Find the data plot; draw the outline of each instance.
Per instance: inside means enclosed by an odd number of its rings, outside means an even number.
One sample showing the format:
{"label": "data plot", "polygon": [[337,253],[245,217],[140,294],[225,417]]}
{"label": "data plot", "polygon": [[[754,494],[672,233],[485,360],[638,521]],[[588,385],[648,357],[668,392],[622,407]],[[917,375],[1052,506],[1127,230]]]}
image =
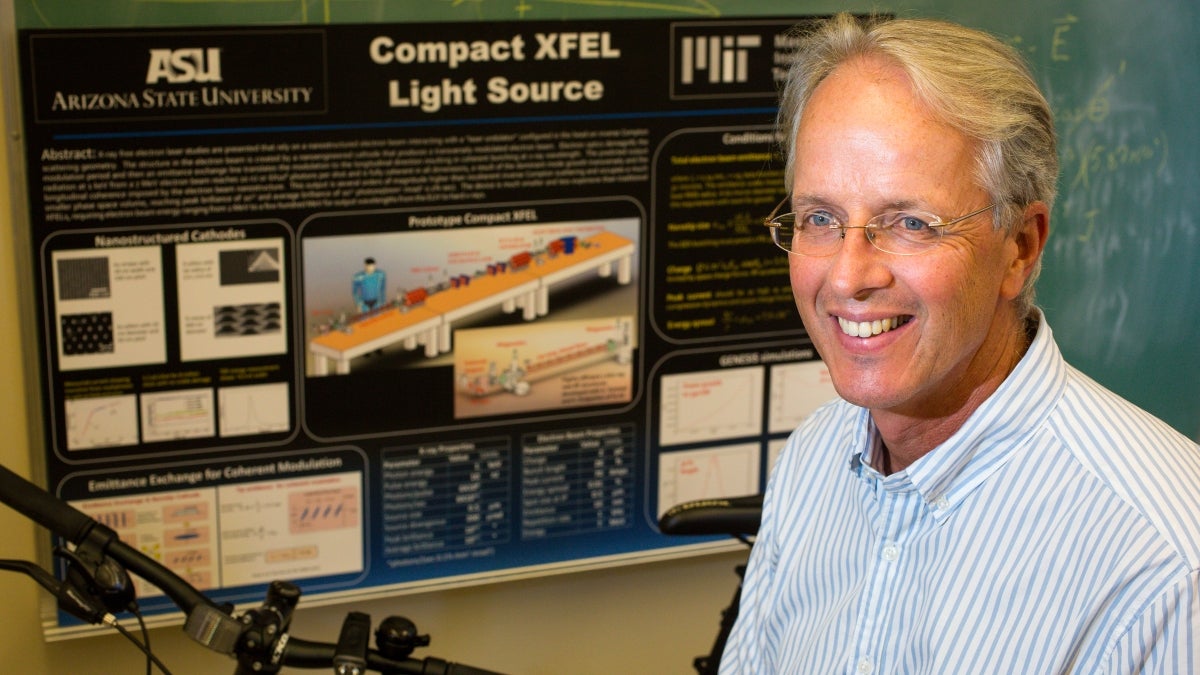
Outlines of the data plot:
{"label": "data plot", "polygon": [[214,436],[215,420],[213,405],[213,393],[209,388],[187,390],[178,390],[167,392],[143,394],[141,403],[143,440],[147,442]]}
{"label": "data plot", "polygon": [[359,523],[359,493],[355,486],[344,486],[334,489],[307,491],[297,491],[289,494],[289,533],[294,534],[306,533],[321,530],[356,528]]}
{"label": "data plot", "polygon": [[290,427],[289,398],[289,387],[287,382],[222,388],[218,390],[219,405],[219,423],[220,435],[224,437],[289,431]]}
{"label": "data plot", "polygon": [[76,399],[69,399],[64,402],[67,423],[66,438],[68,450],[78,450],[129,445],[135,445],[139,442],[136,397],[132,395],[123,395]]}
{"label": "data plot", "polygon": [[838,396],[824,361],[815,361],[776,365],[771,368],[770,375],[769,432],[774,433],[791,431],[820,406]]}
{"label": "data plot", "polygon": [[762,434],[762,419],[764,370],[756,366],[666,376],[662,377],[659,439],[661,446],[757,435]]}
{"label": "data plot", "polygon": [[744,496],[759,493],[760,446],[756,443],[748,443],[704,449],[661,453],[659,461],[659,493],[658,516],[660,517],[673,506],[686,501]]}

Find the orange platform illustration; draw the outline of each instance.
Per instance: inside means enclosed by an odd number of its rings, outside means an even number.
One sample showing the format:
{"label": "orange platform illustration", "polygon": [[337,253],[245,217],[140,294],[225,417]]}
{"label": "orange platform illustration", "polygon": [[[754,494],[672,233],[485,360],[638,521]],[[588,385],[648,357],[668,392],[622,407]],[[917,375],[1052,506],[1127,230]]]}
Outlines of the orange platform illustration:
{"label": "orange platform illustration", "polygon": [[633,241],[609,232],[601,232],[585,239],[569,237],[554,240],[543,250],[519,253],[474,274],[454,277],[446,288],[409,291],[381,309],[359,316],[312,339],[309,346],[315,375],[327,375],[332,361],[338,374],[349,374],[352,359],[398,343],[411,350],[423,345],[426,357],[434,357],[452,350],[453,325],[470,316],[498,306],[507,314],[521,308],[523,318],[528,322],[549,314],[549,295],[552,286],[593,271],[606,278],[615,275],[617,283],[627,286],[632,280]]}

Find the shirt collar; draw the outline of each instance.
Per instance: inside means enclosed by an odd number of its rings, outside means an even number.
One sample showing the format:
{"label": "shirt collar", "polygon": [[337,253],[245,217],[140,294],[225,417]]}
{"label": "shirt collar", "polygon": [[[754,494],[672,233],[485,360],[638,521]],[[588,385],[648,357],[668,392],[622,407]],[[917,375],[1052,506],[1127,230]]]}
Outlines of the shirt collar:
{"label": "shirt collar", "polygon": [[901,472],[885,478],[871,467],[870,459],[881,447],[878,432],[867,409],[859,409],[856,423],[848,430],[847,447],[851,449],[850,467],[861,479],[874,481],[884,490],[918,490],[936,515],[949,513],[968,494],[1008,461],[1024,439],[1038,428],[1053,408],[1065,388],[1067,368],[1044,316],[1038,311],[1036,332],[1027,351],[1014,369],[988,399],[984,401],[952,436]]}

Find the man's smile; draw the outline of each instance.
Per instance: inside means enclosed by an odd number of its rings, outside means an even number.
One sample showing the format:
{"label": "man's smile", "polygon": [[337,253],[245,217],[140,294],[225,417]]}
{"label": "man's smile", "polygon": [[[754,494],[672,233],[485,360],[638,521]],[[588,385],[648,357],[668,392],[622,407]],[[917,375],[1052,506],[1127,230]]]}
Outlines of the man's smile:
{"label": "man's smile", "polygon": [[870,321],[852,321],[839,316],[838,322],[842,330],[847,336],[864,338],[875,336],[899,327],[913,318],[907,315],[902,315]]}

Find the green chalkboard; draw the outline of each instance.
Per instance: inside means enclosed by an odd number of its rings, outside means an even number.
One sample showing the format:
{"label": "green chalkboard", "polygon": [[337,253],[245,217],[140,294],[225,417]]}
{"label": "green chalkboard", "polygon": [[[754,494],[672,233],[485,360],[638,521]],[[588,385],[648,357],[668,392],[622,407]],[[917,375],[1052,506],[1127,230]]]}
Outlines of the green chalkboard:
{"label": "green chalkboard", "polygon": [[1070,361],[1093,377],[1163,418],[1188,435],[1200,438],[1200,359],[1194,346],[1200,337],[1200,137],[1196,124],[1196,92],[1200,90],[1200,7],[1192,0],[1065,0],[870,2],[858,3],[781,0],[495,0],[230,0],[226,2],[171,0],[12,0],[16,28],[356,23],[371,22],[537,20],[672,16],[702,18],[743,15],[822,13],[845,9],[948,18],[991,31],[1005,38],[1027,55],[1057,114],[1062,162],[1061,188],[1039,298]]}

